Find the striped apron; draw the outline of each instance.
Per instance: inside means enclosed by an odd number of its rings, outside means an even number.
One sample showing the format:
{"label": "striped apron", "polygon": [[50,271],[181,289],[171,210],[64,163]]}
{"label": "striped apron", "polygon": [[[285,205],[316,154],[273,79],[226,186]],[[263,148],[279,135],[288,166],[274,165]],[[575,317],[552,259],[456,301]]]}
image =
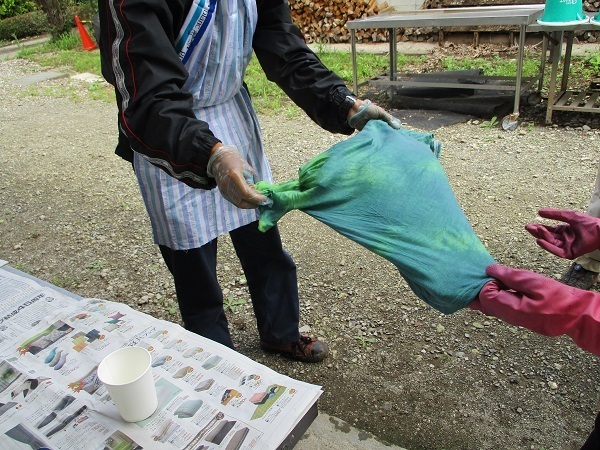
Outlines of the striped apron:
{"label": "striped apron", "polygon": [[[208,123],[214,135],[225,144],[237,147],[241,154],[258,173],[257,180],[272,180],[271,171],[262,147],[260,126],[247,92],[242,86],[244,73],[252,55],[252,39],[256,25],[257,15],[255,0],[197,0],[193,4],[176,42],[176,49],[190,76],[183,87],[192,93],[194,100],[194,112],[197,118]],[[144,202],[151,221],[155,243],[178,251],[200,247],[221,235],[258,219],[258,209],[240,209],[223,198],[218,189],[206,190],[190,188],[149,162],[143,155],[136,153],[134,157],[134,167]]]}

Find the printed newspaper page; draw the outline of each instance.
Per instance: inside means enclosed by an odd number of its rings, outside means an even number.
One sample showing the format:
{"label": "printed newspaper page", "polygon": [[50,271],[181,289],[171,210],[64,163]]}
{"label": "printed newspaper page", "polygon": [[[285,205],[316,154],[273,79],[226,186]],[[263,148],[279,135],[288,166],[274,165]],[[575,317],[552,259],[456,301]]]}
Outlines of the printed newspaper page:
{"label": "printed newspaper page", "polygon": [[[60,292],[37,285],[34,280],[0,269],[0,449],[38,448],[61,449],[276,449],[323,392],[320,387],[284,376],[228,348],[192,333],[175,324],[153,318],[122,304],[97,299],[75,300]],[[160,405],[150,418],[136,423],[123,422],[95,372],[102,358],[121,347],[134,345],[145,348],[152,354],[154,379]]]}

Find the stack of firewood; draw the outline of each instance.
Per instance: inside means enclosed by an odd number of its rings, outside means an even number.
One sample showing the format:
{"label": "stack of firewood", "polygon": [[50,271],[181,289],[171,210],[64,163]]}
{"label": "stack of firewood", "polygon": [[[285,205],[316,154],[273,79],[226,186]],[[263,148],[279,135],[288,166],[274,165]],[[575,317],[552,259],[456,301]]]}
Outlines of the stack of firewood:
{"label": "stack of firewood", "polygon": [[[307,42],[338,43],[350,41],[350,33],[345,25],[347,21],[375,15],[381,10],[388,7],[387,3],[380,3],[376,0],[289,0],[293,22],[301,29]],[[387,32],[383,30],[356,30],[356,37],[358,42],[372,42],[387,41]]]}

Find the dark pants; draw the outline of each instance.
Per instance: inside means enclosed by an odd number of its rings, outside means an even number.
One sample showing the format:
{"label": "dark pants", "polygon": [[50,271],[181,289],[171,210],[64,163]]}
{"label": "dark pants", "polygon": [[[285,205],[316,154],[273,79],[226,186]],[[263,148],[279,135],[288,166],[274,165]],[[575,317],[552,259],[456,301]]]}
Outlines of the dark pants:
{"label": "dark pants", "polygon": [[581,448],[581,450],[596,450],[600,449],[600,411],[595,420],[595,427],[589,436],[584,444]]}
{"label": "dark pants", "polygon": [[[275,226],[265,233],[260,232],[257,227],[257,221],[229,232],[230,236],[247,281],[256,318],[260,340],[272,343],[289,343],[299,339],[299,303],[297,286],[296,265],[283,248],[278,230]],[[217,238],[199,248],[188,250],[174,250],[161,245],[160,250],[168,268],[173,275],[180,312],[186,329],[233,348],[227,320],[223,306],[223,294],[218,282],[216,269],[217,257]]]}

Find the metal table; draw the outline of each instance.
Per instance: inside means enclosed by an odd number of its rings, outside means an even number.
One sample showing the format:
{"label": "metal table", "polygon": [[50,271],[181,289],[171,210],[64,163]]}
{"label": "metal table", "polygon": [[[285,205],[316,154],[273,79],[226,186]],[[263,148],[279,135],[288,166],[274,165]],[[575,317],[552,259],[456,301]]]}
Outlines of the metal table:
{"label": "metal table", "polygon": [[[568,79],[575,31],[600,30],[600,25],[589,22],[581,24],[552,26],[535,23],[528,27],[526,31],[535,32],[541,32],[544,37],[542,51],[542,68],[544,65],[549,42],[553,47],[550,54],[551,69],[548,93],[548,100],[545,120],[546,124],[552,124],[552,114],[554,110],[575,111],[594,113],[600,113],[600,91],[585,91],[577,92],[568,90]],[[559,64],[562,54],[562,42],[566,36],[566,44],[560,90],[557,92],[557,77]],[[542,91],[543,71],[538,90]]]}
{"label": "metal table", "polygon": [[523,83],[522,70],[526,28],[542,15],[545,5],[541,4],[528,5],[492,6],[435,9],[376,16],[349,21],[345,23],[351,34],[351,44],[353,68],[353,93],[358,94],[357,66],[356,57],[356,29],[388,29],[390,46],[390,61],[389,80],[379,80],[379,84],[391,87],[402,86],[431,86],[433,82],[423,79],[411,82],[410,77],[400,80],[396,70],[397,61],[396,38],[398,28],[467,26],[471,27],[492,26],[516,26],[520,27],[517,69],[514,86],[487,86],[480,84],[468,84],[446,83],[435,80],[435,87],[468,88],[495,90],[515,90],[513,113],[505,117],[502,122],[502,127],[506,130],[513,130],[518,126],[519,104],[521,91],[529,88],[538,80],[527,80],[525,87]]}

